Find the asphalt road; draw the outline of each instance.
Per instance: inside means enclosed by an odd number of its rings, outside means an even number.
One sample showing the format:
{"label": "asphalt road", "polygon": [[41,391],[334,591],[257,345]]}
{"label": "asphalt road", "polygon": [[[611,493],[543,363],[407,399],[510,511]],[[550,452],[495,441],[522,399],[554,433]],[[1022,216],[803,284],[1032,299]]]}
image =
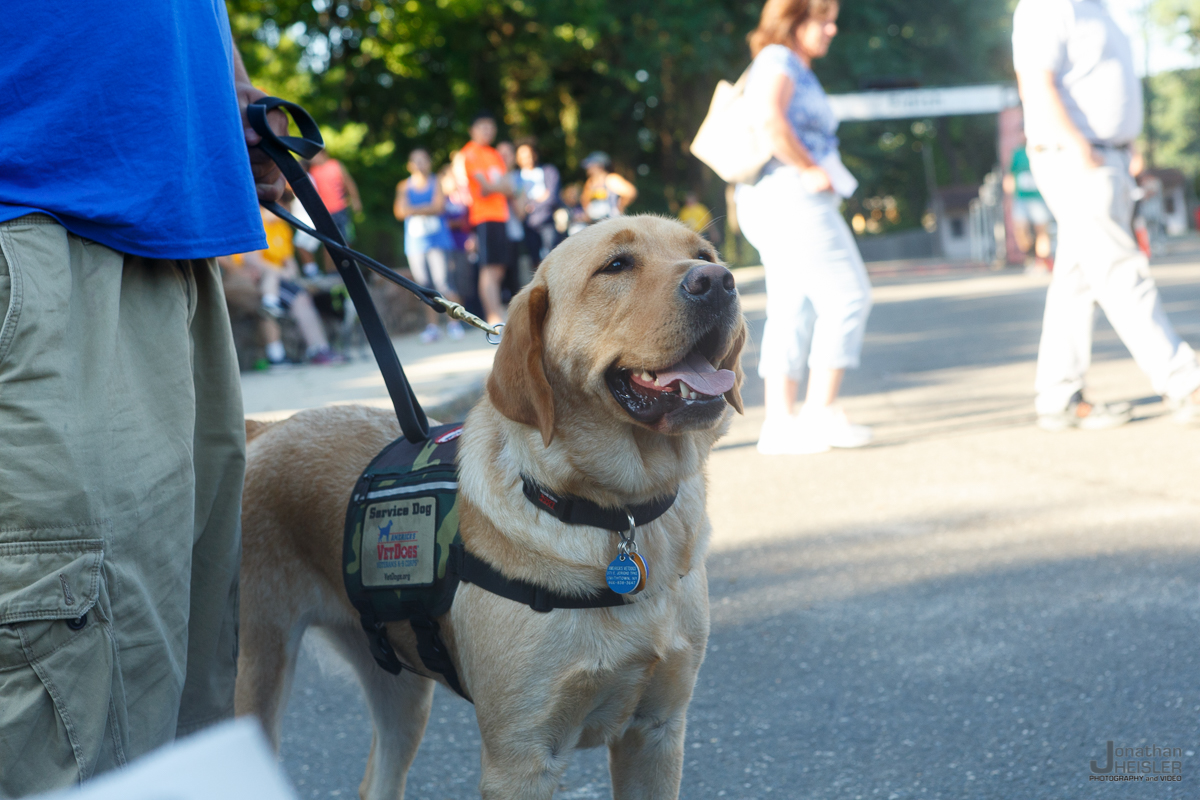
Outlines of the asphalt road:
{"label": "asphalt road", "polygon": [[[714,627],[690,712],[682,798],[1200,798],[1200,457],[1200,429],[1175,426],[1104,321],[1097,328],[1092,396],[1137,401],[1140,420],[1117,431],[1049,434],[1034,429],[1030,394],[1046,279],[980,272],[960,277],[879,282],[861,369],[847,379],[845,404],[853,418],[876,427],[878,442],[867,449],[803,457],[760,458],[752,447],[762,418],[760,383],[752,377],[746,393],[751,406],[709,462],[714,538],[709,570]],[[283,765],[303,798],[355,797],[371,739],[365,709],[349,673],[311,635],[305,643],[284,727]],[[445,800],[478,797],[478,733],[470,705],[439,688],[432,719],[409,779],[409,799]],[[1110,739],[1118,747],[1178,747],[1181,782],[1113,783],[1089,782],[1091,760],[1104,764]],[[1200,346],[1200,257],[1186,252],[1156,268],[1166,305],[1186,339]],[[569,800],[610,797],[605,752],[578,752],[557,796]],[[745,305],[758,338],[762,324],[761,284],[742,278]]]}

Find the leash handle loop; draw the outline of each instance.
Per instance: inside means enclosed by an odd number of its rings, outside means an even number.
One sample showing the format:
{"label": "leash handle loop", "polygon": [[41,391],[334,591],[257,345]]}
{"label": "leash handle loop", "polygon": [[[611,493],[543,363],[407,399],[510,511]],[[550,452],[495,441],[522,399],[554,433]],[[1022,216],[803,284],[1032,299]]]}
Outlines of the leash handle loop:
{"label": "leash handle loop", "polygon": [[[358,314],[360,322],[379,367],[405,438],[412,442],[421,442],[428,438],[428,420],[404,372],[394,348],[372,299],[363,275],[331,215],[321,199],[311,179],[292,156],[293,151],[310,158],[322,149],[323,141],[315,121],[298,105],[277,98],[267,97],[247,105],[247,119],[263,139],[258,146],[275,162],[312,220],[314,227],[338,247],[336,265]],[[281,108],[291,114],[303,137],[279,136],[270,129],[267,118],[268,111]]]}
{"label": "leash handle loop", "polygon": [[[297,104],[274,97],[265,97],[247,106],[247,117],[252,127],[264,140],[288,150],[306,159],[310,159],[324,148],[324,142],[317,123],[306,110]],[[267,116],[268,111],[281,108],[288,112],[300,131],[301,137],[280,136],[270,127]]]}

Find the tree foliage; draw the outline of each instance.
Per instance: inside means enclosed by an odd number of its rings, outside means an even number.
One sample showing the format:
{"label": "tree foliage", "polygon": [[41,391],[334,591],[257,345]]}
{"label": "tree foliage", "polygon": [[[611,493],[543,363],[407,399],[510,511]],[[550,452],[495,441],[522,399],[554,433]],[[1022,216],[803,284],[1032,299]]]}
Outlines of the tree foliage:
{"label": "tree foliage", "polygon": [[1152,13],[1155,20],[1169,32],[1182,34],[1190,37],[1193,50],[1200,51],[1200,0],[1155,0],[1152,7]]}
{"label": "tree foliage", "polygon": [[[720,207],[723,185],[688,153],[688,144],[704,115],[717,80],[735,78],[750,61],[745,37],[757,22],[762,3],[725,0],[457,0],[227,0],[234,29],[251,77],[264,89],[304,104],[323,126],[332,151],[357,176],[367,208],[366,231],[390,231],[390,196],[404,173],[405,154],[417,145],[429,149],[437,165],[466,141],[469,122],[477,111],[488,108],[500,117],[502,136],[537,135],[545,159],[559,165],[568,181],[579,178],[578,161],[593,149],[610,152],[617,169],[636,181],[642,194],[634,210],[668,211],[687,188],[701,189],[711,206]],[[844,5],[832,53],[817,65],[817,73],[829,92],[846,91],[897,77],[929,85],[956,85],[1010,78],[1009,36],[1012,0],[861,0]],[[863,179],[862,194],[911,195],[903,222],[914,224],[924,205],[921,155],[910,147],[880,148],[886,135],[912,138],[912,122],[843,126],[849,161]],[[954,182],[980,179],[994,160],[994,127],[968,122],[932,125],[926,138],[936,142],[939,175]]]}
{"label": "tree foliage", "polygon": [[1150,79],[1151,113],[1152,128],[1154,132],[1153,154],[1155,166],[1178,168],[1194,177],[1200,176],[1200,68],[1157,74]]}
{"label": "tree foliage", "polygon": [[[1200,191],[1200,70],[1192,69],[1158,74],[1149,79],[1147,87],[1150,99],[1150,113],[1148,130],[1154,136],[1151,150],[1155,165],[1179,168],[1193,177]],[[1192,51],[1200,54],[1200,0],[1156,0],[1151,8],[1153,17],[1168,33],[1188,38]]]}

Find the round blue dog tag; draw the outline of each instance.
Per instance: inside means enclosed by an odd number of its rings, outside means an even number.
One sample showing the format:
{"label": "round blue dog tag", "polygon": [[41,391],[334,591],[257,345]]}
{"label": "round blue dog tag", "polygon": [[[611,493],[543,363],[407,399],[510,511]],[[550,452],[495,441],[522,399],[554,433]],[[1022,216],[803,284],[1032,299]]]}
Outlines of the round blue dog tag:
{"label": "round blue dog tag", "polygon": [[619,594],[629,594],[634,592],[642,585],[644,578],[640,564],[632,558],[622,553],[608,565],[606,573],[606,582],[610,589]]}

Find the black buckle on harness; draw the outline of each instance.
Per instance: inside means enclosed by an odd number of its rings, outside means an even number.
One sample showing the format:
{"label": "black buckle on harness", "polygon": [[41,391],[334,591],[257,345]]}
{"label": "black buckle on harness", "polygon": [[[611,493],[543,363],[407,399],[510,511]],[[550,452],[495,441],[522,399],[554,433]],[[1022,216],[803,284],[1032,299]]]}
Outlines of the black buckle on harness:
{"label": "black buckle on harness", "polygon": [[370,652],[379,666],[389,673],[395,675],[407,668],[398,658],[388,639],[385,627],[382,622],[369,623],[366,618],[361,619],[362,626],[367,635]]}

